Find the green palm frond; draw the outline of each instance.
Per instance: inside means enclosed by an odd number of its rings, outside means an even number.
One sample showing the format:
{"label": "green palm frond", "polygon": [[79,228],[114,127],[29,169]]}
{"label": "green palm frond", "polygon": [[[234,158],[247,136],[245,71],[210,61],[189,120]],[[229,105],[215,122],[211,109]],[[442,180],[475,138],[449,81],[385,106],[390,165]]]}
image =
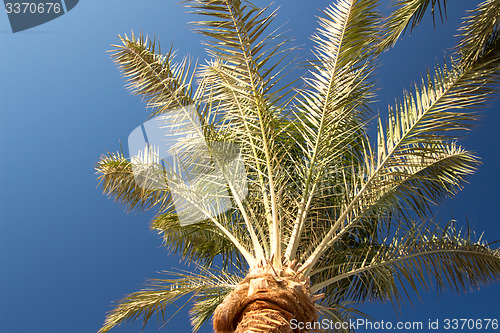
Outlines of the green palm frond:
{"label": "green palm frond", "polygon": [[298,210],[285,256],[289,260],[293,260],[300,241],[315,194],[325,182],[321,182],[323,176],[329,169],[333,168],[343,154],[357,154],[349,147],[360,147],[359,138],[363,139],[362,131],[369,104],[373,95],[373,85],[371,75],[375,67],[372,51],[377,39],[377,26],[379,19],[376,9],[376,1],[343,1],[338,2],[336,7],[330,6],[324,13],[325,17],[320,19],[321,28],[315,36],[317,61],[311,62],[311,78],[306,80],[308,86],[298,100],[298,109],[296,117],[299,146],[302,150],[300,155],[302,162],[298,164],[299,177],[303,177],[303,186]]}
{"label": "green palm frond", "polygon": [[211,19],[202,20],[194,22],[197,27],[196,31],[209,38],[205,43],[209,55],[214,59],[223,60],[226,68],[234,70],[232,77],[238,80],[241,85],[241,92],[246,91],[250,100],[254,99],[254,103],[265,96],[271,94],[272,90],[283,77],[276,77],[276,70],[288,54],[288,50],[283,48],[287,40],[279,36],[276,31],[269,32],[277,12],[269,12],[269,6],[261,9],[246,1],[216,0],[185,0],[186,6],[194,10],[191,12]]}
{"label": "green palm frond", "polygon": [[174,54],[171,49],[168,54],[162,55],[159,42],[141,34],[137,37],[132,33],[130,38],[127,36],[123,37],[119,36],[123,45],[112,45],[116,48],[112,51],[112,57],[117,64],[128,82],[126,86],[133,93],[141,96],[147,103],[148,107],[152,109],[151,117],[163,112],[168,109],[190,105],[194,103],[193,79],[195,70],[191,71],[191,65],[187,58],[179,63],[174,63]]}
{"label": "green palm frond", "polygon": [[234,285],[230,287],[214,288],[206,291],[202,294],[198,294],[194,300],[193,305],[189,312],[191,319],[191,323],[193,328],[193,332],[197,332],[203,325],[209,321],[214,312],[217,307],[231,291],[237,283],[236,279]]}
{"label": "green palm frond", "polygon": [[218,228],[208,221],[204,221],[184,226],[180,225],[177,215],[174,213],[164,213],[154,218],[151,225],[151,228],[158,231],[163,237],[165,246],[175,253],[180,253],[183,258],[201,265],[211,266],[216,256],[222,255],[223,264],[223,268],[227,269],[230,265],[235,265],[243,270],[243,264],[241,256],[232,242],[226,238],[224,234]]}
{"label": "green palm frond", "polygon": [[441,19],[443,22],[443,14],[446,15],[446,8],[447,0],[395,0],[392,5],[393,11],[389,17],[387,18],[382,27],[382,38],[379,47],[379,51],[383,51],[393,46],[397,41],[407,30],[410,32],[420,23],[430,5],[432,15],[434,21],[436,14],[436,6],[437,8]]}
{"label": "green palm frond", "polygon": [[393,153],[404,154],[408,148],[412,149],[411,145],[418,145],[424,143],[438,142],[443,139],[457,139],[455,131],[469,129],[476,118],[475,114],[467,109],[478,108],[482,106],[492,92],[492,84],[497,80],[497,71],[500,64],[500,58],[497,54],[494,58],[486,59],[468,68],[463,68],[453,62],[449,67],[445,65],[441,68],[436,68],[434,75],[427,74],[426,80],[422,80],[420,88],[415,87],[415,93],[404,92],[403,101],[396,105],[394,110],[389,109],[389,121],[387,131],[379,126],[379,146],[377,159],[380,163],[393,157]]}
{"label": "green palm frond", "polygon": [[106,155],[102,155],[95,169],[99,175],[98,179],[102,188],[104,193],[112,197],[117,201],[127,206],[129,210],[137,209],[149,209],[155,207],[161,211],[165,211],[172,208],[172,201],[168,191],[147,189],[136,184],[132,168],[131,162],[125,158],[121,152],[117,153],[109,153]]}
{"label": "green palm frond", "polygon": [[[139,94],[148,102],[148,106],[153,109],[152,116],[165,112],[173,108],[194,104],[200,101],[197,94],[202,94],[206,85],[202,82],[195,93],[192,85],[195,71],[191,71],[189,63],[186,59],[178,65],[173,62],[173,54],[162,55],[156,41],[141,36],[137,39],[133,34],[131,38],[121,38],[123,46],[115,45],[113,57],[129,82],[128,86],[135,94]],[[254,262],[251,254],[247,252],[245,245],[240,244],[241,239],[239,240],[228,231],[228,224],[223,225],[213,218],[206,207],[198,205],[197,209],[213,222],[239,249],[244,255],[247,261]],[[202,126],[202,133],[198,133],[200,138],[204,137],[211,140],[217,136],[210,126],[210,119],[214,116],[211,109],[199,111],[198,106],[194,106]],[[171,200],[171,195],[178,195],[181,191],[187,203],[194,204],[196,200],[195,195],[200,193],[192,193],[192,191],[184,191],[185,187],[180,183],[181,187],[175,189],[171,187],[161,192]],[[247,219],[247,225],[252,239],[256,254],[263,253],[258,251],[259,247],[255,234]],[[118,185],[116,192],[129,190]],[[187,113],[183,118],[194,121]],[[170,178],[169,185],[175,183]],[[210,190],[205,187],[205,191]]]}
{"label": "green palm frond", "polygon": [[[271,256],[278,260],[281,243],[279,208],[276,178],[279,170],[276,166],[276,158],[280,153],[280,147],[276,145],[276,137],[282,126],[283,116],[281,107],[271,106],[280,98],[280,94],[288,94],[289,90],[280,93],[281,89],[274,89],[279,81],[277,74],[277,68],[286,57],[286,50],[281,50],[285,42],[274,44],[278,36],[273,33],[265,35],[266,31],[271,25],[276,13],[268,13],[266,8],[260,9],[244,1],[193,0],[184,2],[196,13],[208,19],[195,22],[199,32],[209,38],[206,42],[209,55],[215,59],[203,68],[202,73],[208,94],[207,103],[224,112],[221,118],[221,129],[227,131],[240,145],[246,160],[249,164],[249,178],[255,180],[256,189],[260,194],[271,239]],[[250,219],[250,212],[244,212]],[[247,210],[240,206],[240,210]]]}
{"label": "green palm frond", "polygon": [[[108,315],[102,333],[123,322],[143,317],[144,325],[154,313],[164,318],[166,305],[187,299],[193,306],[190,313],[195,332],[206,322],[227,294],[242,280],[234,271],[244,274],[260,265],[271,265],[273,269],[297,261],[298,272],[310,278],[313,292],[325,294],[316,304],[320,314],[337,322],[360,314],[352,306],[367,300],[389,300],[399,305],[409,298],[408,287],[416,291],[448,287],[460,291],[500,279],[500,252],[449,225],[444,230],[435,225],[415,225],[413,218],[428,219],[435,205],[458,192],[479,164],[478,158],[457,143],[464,131],[469,130],[477,119],[476,110],[488,102],[499,81],[500,49],[498,26],[500,0],[486,0],[464,18],[454,59],[425,73],[420,82],[389,110],[388,116],[376,116],[376,139],[368,138],[371,109],[376,89],[374,77],[378,56],[419,24],[427,11],[446,15],[446,0],[395,0],[391,16],[383,22],[377,0],[338,0],[324,11],[315,36],[314,60],[308,62],[303,88],[298,89],[282,75],[288,64],[288,42],[273,29],[276,12],[239,0],[185,0],[186,6],[201,17],[194,26],[204,36],[210,60],[196,67],[186,58],[177,64],[171,51],[162,55],[158,42],[142,35],[120,38],[122,45],[115,45],[112,56],[128,81],[127,87],[146,101],[152,116],[173,114],[180,109],[178,128],[186,121],[197,126],[175,145],[181,151],[172,163],[194,176],[186,181],[171,171],[162,171],[169,184],[153,191],[136,185],[131,162],[120,153],[103,155],[96,167],[104,192],[131,208],[158,208],[158,213],[150,226],[162,236],[166,247],[200,269],[200,273],[174,273],[176,278],[152,280],[148,288],[129,295]],[[211,268],[221,258],[223,269]]]}
{"label": "green palm frond", "polygon": [[[386,131],[379,120],[378,147],[376,153],[372,153],[371,149],[366,151],[364,160],[366,164],[365,175],[359,178],[358,187],[352,190],[353,196],[348,199],[346,206],[326,234],[302,267],[310,269],[325,249],[336,240],[335,235],[342,234],[359,221],[357,211],[367,211],[371,198],[378,197],[383,198],[385,176],[404,170],[408,164],[422,159],[432,161],[432,154],[442,155],[447,140],[457,139],[456,131],[469,129],[476,117],[469,109],[483,106],[498,79],[498,70],[500,63],[500,55],[498,51],[489,53],[487,57],[482,58],[472,66],[467,68],[452,64],[450,68],[437,68],[434,75],[427,74],[427,83],[423,80],[420,88],[415,87],[415,94],[406,93],[403,101],[390,111]],[[460,166],[467,175],[473,166],[470,162],[468,167],[464,163]],[[423,195],[414,197],[413,205],[417,204],[414,199],[423,203],[428,199]],[[455,177],[462,177],[449,172],[453,183]]]}
{"label": "green palm frond", "polygon": [[349,255],[340,254],[344,261],[337,261],[337,265],[318,270],[312,290],[319,291],[325,288],[336,294],[338,300],[346,299],[361,301],[368,299],[391,300],[399,304],[404,301],[404,296],[399,291],[403,285],[409,286],[418,294],[421,289],[428,291],[435,287],[439,291],[444,288],[449,287],[458,292],[473,289],[500,278],[500,251],[489,248],[484,242],[471,240],[471,236],[468,232],[464,234],[450,223],[445,229],[424,225],[415,225],[406,232],[400,229],[392,236],[388,242],[376,243],[371,242],[358,244]]}
{"label": "green palm frond", "polygon": [[169,181],[170,189],[172,196],[176,196],[181,200],[177,200],[175,208],[177,215],[181,214],[189,221],[193,219],[196,221],[207,221],[218,229],[237,249],[245,259],[250,267],[254,266],[257,259],[252,253],[252,245],[261,246],[256,242],[256,236],[252,227],[248,225],[240,212],[229,209],[225,204],[228,200],[226,193],[219,193],[225,190],[221,186],[222,177],[216,176],[206,175],[189,185],[182,180],[175,179],[175,174]]}
{"label": "green palm frond", "polygon": [[356,318],[364,317],[369,319],[368,315],[352,307],[355,302],[332,302],[331,299],[325,299],[315,304],[318,311],[321,315],[322,320],[326,319],[334,323],[341,324],[337,326],[330,332],[339,333],[354,333],[354,330],[348,324],[352,321],[356,321]]}
{"label": "green palm frond", "polygon": [[[372,184],[376,189],[370,190],[371,196],[366,195],[360,204],[353,207],[343,227],[331,237],[326,247],[337,246],[343,246],[344,237],[360,239],[371,239],[376,237],[380,230],[394,224],[394,218],[407,219],[415,212],[424,217],[432,211],[430,206],[455,193],[461,188],[466,179],[476,168],[478,162],[472,154],[454,145],[445,145],[440,147],[428,148],[440,151],[420,156],[414,156],[407,158],[405,163],[383,175]],[[306,234],[310,240],[306,250],[302,250],[304,258],[310,256],[317,247],[318,241],[331,231],[331,220],[336,220],[342,211],[333,212],[329,220],[326,216],[321,223],[316,222],[314,227]],[[338,195],[348,203],[361,186],[361,180],[356,183],[346,183],[343,196]],[[330,265],[332,260],[327,253],[318,259],[317,268]]]}
{"label": "green palm frond", "polygon": [[194,299],[196,309],[193,313],[194,317],[193,322],[198,328],[208,319],[218,302],[222,302],[224,298],[238,283],[242,279],[238,276],[219,269],[215,271],[205,268],[201,268],[201,273],[185,272],[165,272],[168,274],[177,277],[172,279],[153,279],[149,281],[147,288],[131,294],[117,303],[119,304],[108,314],[104,325],[99,331],[99,333],[106,333],[114,327],[124,322],[133,321],[139,318],[143,317],[143,325],[145,325],[155,313],[165,323],[165,312],[166,306],[172,304],[185,296],[192,295],[185,303],[186,304]]}
{"label": "green palm frond", "polygon": [[370,210],[382,209],[382,207],[394,211],[403,216],[408,216],[414,211],[423,218],[432,211],[430,205],[436,205],[444,199],[457,193],[463,186],[466,181],[466,177],[474,172],[479,163],[473,154],[454,144],[437,146],[426,146],[420,152],[415,148],[415,155],[406,156],[404,165],[399,165],[379,179],[376,185],[380,191],[371,204]]}
{"label": "green palm frond", "polygon": [[478,5],[477,8],[469,12],[460,28],[460,41],[456,47],[461,57],[461,61],[467,65],[477,61],[477,59],[487,54],[498,42],[500,22],[500,1],[496,0],[487,0]]}

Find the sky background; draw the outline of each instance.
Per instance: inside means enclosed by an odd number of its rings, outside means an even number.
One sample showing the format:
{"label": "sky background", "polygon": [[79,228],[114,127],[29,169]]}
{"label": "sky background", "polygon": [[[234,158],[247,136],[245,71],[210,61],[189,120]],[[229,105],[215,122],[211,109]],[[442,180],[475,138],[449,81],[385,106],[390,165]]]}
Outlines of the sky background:
{"label": "sky background", "polygon": [[[202,62],[206,57],[199,36],[194,33],[188,23],[193,19],[178,2],[168,0],[110,1],[83,0],[70,12],[55,20],[24,32],[12,34],[5,11],[0,10],[0,333],[20,333],[97,332],[113,301],[139,289],[146,279],[160,276],[157,272],[182,266],[178,257],[168,255],[159,236],[147,226],[154,212],[126,212],[125,208],[103,195],[98,187],[93,167],[102,153],[118,150],[122,141],[125,149],[129,133],[147,119],[146,107],[137,96],[131,96],[123,87],[124,81],[109,57],[110,44],[116,43],[118,34],[142,31],[159,37],[165,50],[172,44],[180,56],[188,54]],[[483,164],[462,192],[436,209],[436,217],[446,223],[452,216],[463,224],[467,219],[479,235],[484,230],[484,238],[491,241],[500,239],[500,225],[498,221],[500,144],[498,139],[499,103],[497,98],[488,109],[481,110],[481,120],[473,131],[467,134],[462,143],[482,158]],[[453,36],[463,14],[479,1],[455,0],[449,2],[448,19],[444,25],[437,23],[435,32],[428,16],[410,38],[406,36],[394,49],[384,54],[378,75],[380,91],[375,111],[385,114],[388,104],[401,97],[403,87],[409,88],[428,67],[443,59],[443,50],[450,50],[455,41]],[[403,308],[398,320],[390,304],[373,303],[360,307],[377,320],[427,321],[441,318],[499,319],[500,284],[496,283],[463,296],[447,291],[438,300],[436,293],[424,294],[421,301]],[[315,16],[331,2],[318,0],[300,1],[279,0],[274,5],[281,5],[277,20],[302,48],[297,54],[305,61],[312,45],[309,38],[317,26]],[[166,332],[190,332],[186,308],[159,331]],[[117,333],[140,332],[142,325],[138,322],[113,329]],[[158,324],[153,318],[143,332],[158,332]],[[303,70],[296,68],[295,75],[303,74]],[[175,313],[175,307],[170,307],[168,313]],[[210,332],[210,326],[201,331]]]}

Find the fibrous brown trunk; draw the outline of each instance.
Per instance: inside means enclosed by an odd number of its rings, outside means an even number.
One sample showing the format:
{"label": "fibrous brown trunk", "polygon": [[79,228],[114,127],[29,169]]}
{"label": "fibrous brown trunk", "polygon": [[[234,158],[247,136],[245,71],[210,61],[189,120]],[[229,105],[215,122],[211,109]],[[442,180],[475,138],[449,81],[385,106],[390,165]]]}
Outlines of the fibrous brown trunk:
{"label": "fibrous brown trunk", "polygon": [[317,313],[313,303],[315,298],[311,297],[309,280],[295,271],[293,266],[286,266],[280,269],[276,269],[270,266],[254,268],[224,300],[216,309],[214,313],[213,325],[215,333],[258,333],[262,332],[279,333],[306,332],[291,329],[290,320],[294,319],[298,322],[306,323],[317,321]]}

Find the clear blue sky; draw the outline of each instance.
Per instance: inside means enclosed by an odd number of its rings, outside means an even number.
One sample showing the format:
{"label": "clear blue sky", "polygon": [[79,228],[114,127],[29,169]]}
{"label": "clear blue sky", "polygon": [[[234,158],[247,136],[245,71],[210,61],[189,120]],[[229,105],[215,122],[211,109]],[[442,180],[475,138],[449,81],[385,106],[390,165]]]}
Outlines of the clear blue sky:
{"label": "clear blue sky", "polygon": [[[106,52],[119,34],[141,31],[159,36],[166,50],[172,42],[179,55],[189,54],[201,60],[206,59],[199,35],[193,33],[188,24],[192,19],[177,2],[165,0],[129,1],[82,1],[69,13],[51,22],[24,32],[12,34],[5,11],[0,12],[0,333],[85,333],[97,331],[113,301],[140,288],[145,279],[159,276],[156,272],[180,266],[178,257],[169,256],[161,245],[161,238],[147,227],[153,213],[126,213],[124,208],[100,194],[93,168],[101,153],[118,150],[120,141],[126,144],[129,133],[146,119],[145,107],[138,97],[130,95],[123,87],[123,80]],[[481,111],[482,119],[475,130],[466,136],[464,144],[482,158],[483,164],[462,192],[452,200],[447,200],[435,212],[445,222],[452,216],[464,223],[467,218],[478,234],[484,231],[486,240],[500,240],[500,224],[498,219],[500,155],[498,132],[500,102],[496,100],[490,108]],[[385,113],[388,104],[399,98],[403,87],[408,88],[430,66],[443,59],[443,49],[449,49],[454,43],[453,37],[460,18],[477,1],[455,0],[449,2],[448,21],[434,31],[428,18],[411,38],[407,37],[381,59],[379,101],[375,109]],[[423,300],[402,310],[400,320],[426,321],[430,318],[499,318],[500,283],[460,297],[448,290],[438,299],[434,293],[424,295]],[[311,45],[309,38],[316,26],[314,16],[330,2],[316,0],[302,1],[278,0],[275,5],[281,5],[278,23],[287,22],[286,29],[306,51]],[[361,308],[378,320],[396,320],[391,304],[369,304]],[[186,308],[166,325],[162,332],[190,332]],[[142,326],[138,323],[115,328],[116,333],[139,332]],[[143,332],[158,332],[157,322],[153,319]],[[208,326],[202,332],[211,332]]]}

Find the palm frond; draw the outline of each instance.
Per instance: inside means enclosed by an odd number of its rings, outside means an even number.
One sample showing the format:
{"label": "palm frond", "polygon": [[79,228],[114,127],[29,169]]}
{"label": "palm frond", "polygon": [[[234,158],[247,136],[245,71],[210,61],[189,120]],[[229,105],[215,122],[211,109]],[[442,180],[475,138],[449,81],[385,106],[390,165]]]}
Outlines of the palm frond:
{"label": "palm frond", "polygon": [[[125,298],[118,302],[118,304],[107,316],[104,324],[98,333],[106,333],[114,327],[124,322],[134,321],[142,316],[144,327],[154,313],[165,323],[165,312],[166,306],[175,302],[188,295],[193,296],[184,303],[188,303],[191,299],[195,299],[196,310],[192,312],[194,325],[196,330],[207,320],[214,308],[214,299],[221,302],[224,298],[238,283],[241,279],[236,275],[231,274],[222,270],[213,271],[206,268],[201,268],[201,273],[165,272],[178,278],[170,279],[153,279],[149,281],[148,288],[142,290],[131,294]],[[208,300],[211,300],[211,304],[207,304]]]}
{"label": "palm frond", "polygon": [[179,63],[174,63],[174,54],[171,49],[168,54],[162,55],[159,43],[156,39],[151,39],[141,34],[137,37],[132,33],[131,37],[126,36],[120,38],[122,45],[112,45],[116,48],[112,51],[112,57],[117,64],[128,82],[126,86],[133,93],[142,97],[147,103],[148,107],[153,109],[150,116],[152,117],[168,109],[186,106],[194,103],[193,79],[195,70],[191,71],[191,65],[187,57]]}
{"label": "palm frond", "polygon": [[[405,167],[406,163],[419,159],[435,152],[439,154],[442,150],[443,144],[448,140],[457,138],[456,131],[469,129],[476,116],[471,112],[465,110],[482,106],[492,91],[492,86],[497,82],[498,68],[500,64],[500,54],[496,50],[470,67],[466,68],[452,64],[450,68],[437,68],[433,77],[428,73],[426,83],[423,79],[421,88],[415,88],[415,94],[406,93],[402,103],[398,104],[394,111],[390,110],[387,131],[379,124],[378,143],[378,149],[375,155],[370,150],[366,151],[364,160],[366,164],[365,176],[359,178],[358,187],[353,189],[353,194],[334,223],[310,256],[303,265],[302,269],[312,269],[312,265],[318,260],[319,256],[329,245],[343,223],[348,223],[342,228],[345,230],[351,227],[357,219],[352,219],[352,214],[364,205],[366,199],[371,197],[380,190],[379,182],[384,176]],[[421,201],[426,201],[425,196],[421,195]]]}
{"label": "palm frond", "polygon": [[479,4],[476,9],[470,11],[464,20],[459,30],[459,34],[460,40],[456,48],[461,57],[461,61],[466,65],[470,65],[476,61],[481,57],[485,56],[498,43],[500,22],[500,1],[496,0],[488,0]]}
{"label": "palm frond", "polygon": [[137,185],[134,175],[131,162],[125,158],[121,152],[117,153],[109,153],[106,155],[102,155],[95,169],[99,175],[98,179],[104,193],[112,197],[117,201],[127,206],[129,210],[137,209],[149,209],[155,207],[161,211],[165,211],[172,208],[172,200],[167,190],[160,190],[148,189]]}
{"label": "palm frond", "polygon": [[174,175],[169,178],[170,191],[176,201],[175,210],[180,221],[181,217],[188,224],[206,220],[213,224],[227,239],[231,241],[244,258],[250,267],[254,266],[259,258],[256,258],[251,249],[254,244],[255,235],[250,234],[253,229],[247,229],[248,225],[241,221],[241,215],[238,215],[239,211],[234,211],[230,206],[230,199],[224,186],[224,178],[219,174],[203,174],[197,179],[195,179],[189,184]]}
{"label": "palm frond", "polygon": [[[445,145],[440,147],[434,147],[435,152],[423,154],[409,158],[403,163],[372,183],[376,190],[370,191],[372,196],[366,195],[360,204],[352,207],[351,211],[342,227],[332,236],[326,246],[327,248],[342,245],[345,237],[358,240],[376,238],[379,230],[390,227],[394,223],[394,219],[409,219],[415,212],[424,217],[432,211],[430,206],[439,202],[444,198],[455,194],[463,185],[467,176],[473,173],[478,163],[475,157],[470,153],[454,145]],[[311,255],[318,245],[319,240],[323,239],[324,235],[331,231],[331,220],[336,220],[341,213],[340,210],[332,213],[331,219],[326,218],[307,231],[307,235],[312,241],[301,249],[301,256],[306,257]],[[339,195],[344,202],[349,202],[361,186],[362,180],[357,182],[344,184],[344,190],[343,195]],[[318,259],[317,268],[330,264],[331,258],[325,254]]]}
{"label": "palm frond", "polygon": [[200,20],[193,23],[197,26],[196,31],[209,38],[205,42],[208,53],[213,59],[220,60],[224,59],[225,66],[234,70],[234,77],[239,79],[242,90],[246,90],[249,95],[251,94],[253,99],[261,98],[267,95],[273,95],[271,91],[283,77],[278,78],[276,70],[282,61],[287,57],[289,49],[283,48],[287,41],[275,31],[268,32],[276,16],[276,11],[269,12],[269,6],[259,8],[246,1],[232,0],[185,0],[186,6],[193,9],[192,13],[212,19]]}
{"label": "palm frond", "polygon": [[[154,173],[169,184],[157,189],[137,185],[131,163],[120,153],[103,155],[96,167],[104,192],[131,208],[159,208],[151,227],[164,237],[165,246],[202,270],[198,273],[172,273],[175,278],[151,280],[147,288],[127,296],[109,314],[100,333],[104,333],[123,322],[142,318],[144,325],[155,314],[165,322],[166,305],[185,300],[193,305],[189,315],[196,332],[242,279],[236,274],[266,264],[277,270],[286,263],[311,280],[313,293],[324,293],[316,308],[325,317],[339,322],[359,314],[351,306],[367,300],[388,300],[399,305],[409,298],[408,286],[416,292],[447,287],[463,292],[500,278],[500,252],[449,225],[444,230],[435,225],[415,225],[412,218],[428,219],[434,205],[459,191],[480,163],[474,154],[455,143],[463,132],[471,128],[477,117],[474,110],[485,105],[495,90],[500,66],[500,45],[498,37],[499,0],[486,0],[465,18],[456,50],[457,59],[428,71],[411,91],[404,91],[402,99],[389,109],[387,122],[379,114],[376,142],[369,139],[367,126],[375,90],[373,76],[380,53],[393,45],[403,34],[415,28],[430,9],[433,16],[446,14],[446,0],[395,0],[391,17],[382,22],[376,0],[338,0],[324,11],[315,36],[315,59],[307,63],[309,72],[303,89],[292,89],[293,83],[283,83],[282,70],[287,67],[287,41],[272,29],[276,11],[258,8],[246,0],[185,0],[186,5],[202,18],[195,23],[197,31],[204,35],[210,61],[196,69],[187,58],[175,64],[173,51],[162,54],[157,41],[142,35],[120,38],[123,45],[115,45],[112,56],[128,81],[127,87],[145,100],[153,116],[170,117],[185,137],[174,144],[176,151],[171,170]],[[211,269],[216,258],[221,258],[223,269]]]}
{"label": "palm frond", "polygon": [[163,237],[165,246],[175,253],[180,253],[183,258],[200,265],[211,266],[216,256],[221,255],[223,262],[223,268],[227,269],[230,265],[235,265],[243,270],[243,264],[241,256],[232,242],[214,225],[208,221],[204,221],[184,226],[180,225],[177,215],[174,213],[164,213],[154,218],[151,224],[151,228],[158,231]]}
{"label": "palm frond", "polygon": [[317,302],[316,307],[321,317],[321,321],[325,319],[336,324],[333,325],[334,329],[330,332],[339,333],[354,333],[353,328],[348,324],[351,322],[356,320],[356,318],[363,317],[369,317],[368,315],[352,307],[354,302],[348,302],[350,301],[342,302],[332,301],[332,299],[323,298],[322,302]]}
{"label": "palm frond", "polygon": [[[450,223],[446,228],[442,229],[434,225],[415,225],[406,232],[401,229],[389,238],[389,242],[359,244],[350,256],[344,256],[345,260],[329,268],[330,272],[320,271],[312,290],[317,292],[327,287],[349,299],[361,301],[368,299],[391,300],[399,304],[405,300],[398,290],[404,285],[409,286],[418,294],[421,289],[428,291],[435,287],[439,291],[444,288],[448,287],[458,292],[473,289],[500,278],[500,250],[490,248],[482,241],[473,241],[468,231],[464,234]],[[322,276],[326,279],[321,281]]]}
{"label": "palm frond", "polygon": [[241,146],[244,154],[250,165],[250,173],[254,173],[260,192],[271,239],[271,256],[278,260],[281,250],[279,208],[277,193],[276,175],[277,171],[275,157],[280,153],[275,145],[276,129],[280,127],[282,109],[278,107],[271,107],[273,101],[280,100],[280,95],[271,91],[277,84],[276,68],[286,56],[280,55],[283,42],[272,46],[276,39],[276,33],[265,37],[264,33],[274,20],[275,13],[268,13],[266,8],[262,9],[255,7],[249,3],[235,0],[194,0],[186,1],[195,13],[211,19],[195,22],[199,32],[208,37],[207,43],[208,52],[215,60],[204,67],[203,76],[209,92],[209,104],[225,111],[221,121]]}
{"label": "palm frond", "polygon": [[324,12],[325,17],[320,19],[321,28],[314,37],[316,44],[317,60],[311,63],[311,79],[306,80],[308,86],[299,99],[296,130],[300,135],[302,162],[298,165],[303,176],[303,188],[296,219],[285,255],[288,260],[293,259],[300,240],[311,203],[321,183],[322,176],[337,163],[341,155],[351,151],[352,156],[344,156],[348,159],[357,154],[349,147],[360,147],[354,141],[365,136],[359,135],[363,130],[364,121],[373,93],[373,83],[370,78],[375,66],[372,51],[376,40],[379,18],[376,8],[376,1],[363,1],[341,0],[334,6],[328,7]]}
{"label": "palm frond", "polygon": [[370,210],[390,209],[403,216],[409,216],[413,211],[423,218],[432,211],[430,205],[436,205],[444,199],[457,193],[463,186],[468,176],[475,171],[479,163],[477,159],[473,154],[454,144],[436,146],[427,146],[420,150],[416,148],[413,155],[405,156],[404,165],[399,165],[379,179],[376,186],[380,189],[379,196],[382,192],[384,197],[377,197],[371,206]]}
{"label": "palm frond", "polygon": [[447,0],[395,0],[392,5],[393,11],[389,17],[387,18],[382,27],[382,35],[381,42],[379,46],[379,52],[383,51],[393,46],[402,35],[407,31],[411,32],[422,20],[430,5],[433,20],[435,21],[436,11],[436,7],[437,7],[441,21],[443,21],[443,15],[446,16],[446,8]]}

